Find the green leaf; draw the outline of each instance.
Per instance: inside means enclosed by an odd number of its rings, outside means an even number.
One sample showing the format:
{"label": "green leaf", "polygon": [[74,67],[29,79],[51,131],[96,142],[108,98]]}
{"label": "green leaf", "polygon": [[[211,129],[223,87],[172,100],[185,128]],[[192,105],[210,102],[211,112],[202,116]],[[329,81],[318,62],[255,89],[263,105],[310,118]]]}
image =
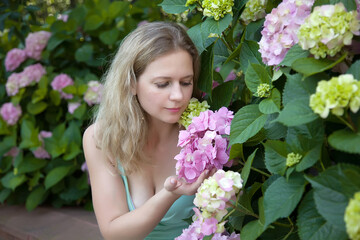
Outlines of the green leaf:
{"label": "green leaf", "polygon": [[334,132],[329,136],[328,140],[330,145],[334,148],[341,151],[348,152],[346,153],[360,154],[360,145],[359,147],[360,139],[360,132],[356,133],[350,130],[346,129],[342,129]]}
{"label": "green leaf", "polygon": [[244,72],[246,72],[250,61],[251,64],[252,63],[262,65],[264,65],[262,61],[261,55],[259,51],[259,46],[257,42],[253,41],[244,41],[242,44],[242,45],[239,58],[240,60],[240,69]]}
{"label": "green leaf", "polygon": [[238,157],[242,157],[243,155],[243,144],[235,144],[231,146],[230,151],[229,160],[231,160]]}
{"label": "green leaf", "polygon": [[243,143],[256,134],[263,128],[267,119],[267,116],[261,113],[258,108],[258,104],[254,104],[245,106],[238,111],[235,115],[233,120],[231,124],[230,141],[230,145],[237,143]]}
{"label": "green leaf", "polygon": [[326,221],[336,228],[342,231],[345,231],[344,213],[350,199],[354,193],[360,190],[360,169],[358,166],[347,164],[338,164],[327,169],[318,176],[313,178],[307,177],[306,178],[311,184],[314,189],[314,196],[316,207],[318,211]]}
{"label": "green leaf", "polygon": [[248,40],[252,40],[258,42],[259,42],[262,36],[261,33],[262,28],[263,30],[263,26],[265,19],[266,18],[264,18],[257,21],[251,22],[247,25],[246,26],[245,35],[245,39]]}
{"label": "green leaf", "polygon": [[287,167],[286,165],[287,151],[286,147],[286,143],[281,141],[275,140],[268,140],[263,144],[265,148],[265,164],[267,169],[272,173],[277,174],[284,175]]}
{"label": "green leaf", "polygon": [[312,110],[309,106],[309,98],[299,98],[288,103],[280,113],[278,117],[275,121],[276,121],[280,122],[287,126],[295,126],[308,123],[313,121],[317,119],[318,115],[313,112]]}
{"label": "green leaf", "polygon": [[107,31],[102,32],[99,36],[100,40],[105,44],[110,45],[114,44],[118,39],[119,35],[120,32],[115,28],[112,29]]}
{"label": "green leaf", "polygon": [[218,34],[216,35],[221,35],[224,30],[228,27],[232,20],[232,16],[230,14],[226,14],[221,20],[217,21],[212,18],[206,18],[206,19],[201,25],[201,33],[208,37],[211,33]]}
{"label": "green leaf", "polygon": [[271,83],[271,79],[268,73],[264,67],[262,65],[250,63],[249,67],[247,69],[245,76],[245,81],[246,85],[252,93],[256,93],[257,91],[258,86],[262,83],[272,84]]}
{"label": "green leaf", "polygon": [[69,172],[71,168],[71,166],[60,166],[62,167],[57,167],[51,170],[46,176],[44,184],[46,189],[49,189],[63,179]]}
{"label": "green leaf", "polygon": [[125,1],[121,2],[119,1],[115,1],[110,4],[108,12],[111,19],[115,19],[115,18],[124,16],[129,10],[130,4],[129,2]]}
{"label": "green leaf", "polygon": [[288,182],[284,177],[280,177],[273,182],[268,188],[265,193],[264,197],[265,217],[265,227],[266,227],[273,222],[279,218],[284,218],[289,216],[293,211],[296,207],[300,200],[303,194],[305,187],[305,181],[304,177],[300,174],[295,174],[290,176]]}
{"label": "green leaf", "polygon": [[307,78],[306,80],[302,81],[302,78],[300,74],[291,75],[287,74],[286,73],[287,79],[283,93],[283,104],[284,106],[291,101],[296,100],[300,98],[310,98],[310,95],[314,93],[317,85],[318,79]]}
{"label": "green leaf", "polygon": [[308,168],[313,166],[316,162],[320,160],[321,156],[322,145],[320,144],[317,145],[313,145],[315,146],[310,150],[306,152],[306,153],[301,160],[296,166],[296,171],[300,172],[303,171]]}
{"label": "green leaf", "polygon": [[44,198],[44,196],[46,192],[43,186],[40,186],[35,189],[36,190],[31,191],[29,195],[26,200],[26,208],[29,212],[30,211],[34,209],[39,205],[41,204]]}
{"label": "green leaf", "polygon": [[34,125],[31,121],[27,120],[24,120],[21,125],[21,133],[20,131],[22,141],[21,142],[19,146],[21,148],[26,148],[37,147],[41,145],[41,144],[38,138],[38,136],[39,132],[37,128],[36,130]]}
{"label": "green leaf", "polygon": [[187,10],[189,8],[185,6],[186,2],[186,0],[164,0],[163,2],[158,5],[161,6],[166,13],[175,14],[181,13]]}
{"label": "green leaf", "polygon": [[69,39],[70,39],[69,35],[62,33],[54,33],[50,38],[47,45],[47,50],[52,51],[58,46],[65,41]]}
{"label": "green leaf", "polygon": [[86,31],[90,31],[98,29],[104,22],[102,18],[100,16],[96,15],[91,15],[90,17],[86,19],[84,30]]}
{"label": "green leaf", "polygon": [[50,93],[50,97],[51,101],[55,106],[59,106],[61,102],[61,96],[59,92],[55,90],[51,90]]}
{"label": "green leaf", "polygon": [[198,24],[188,29],[187,33],[194,43],[200,55],[201,53],[206,50],[205,42],[202,36],[202,34],[198,34],[201,32],[201,24]]}
{"label": "green leaf", "polygon": [[295,45],[291,47],[289,51],[286,53],[285,57],[279,65],[291,67],[292,63],[296,60],[302,58],[306,58],[309,56],[309,52],[305,50],[304,50],[297,44],[295,44]]}
{"label": "green leaf", "polygon": [[269,98],[264,99],[260,102],[259,107],[260,112],[264,113],[265,114],[270,114],[278,112],[280,112],[281,102],[281,93],[275,88],[273,88],[271,92],[271,94]]}
{"label": "green leaf", "polygon": [[8,172],[5,176],[1,178],[1,182],[4,187],[11,189],[14,191],[16,188],[27,180],[27,178],[24,174],[18,175],[14,175],[14,173],[12,172]]}
{"label": "green leaf", "polygon": [[215,45],[211,45],[211,46],[207,48],[207,51],[204,51],[201,55],[201,70],[198,83],[198,88],[202,91],[210,95],[211,98],[212,83],[213,79],[213,57],[214,59],[213,50],[213,46]]}
{"label": "green leaf", "polygon": [[241,171],[241,176],[243,180],[243,186],[245,186],[247,181],[250,174],[252,164],[255,157],[256,153],[258,149],[258,147],[247,159],[247,160],[244,166]]}
{"label": "green leaf", "polygon": [[30,102],[27,105],[27,111],[31,114],[36,115],[42,112],[47,108],[48,104],[44,102],[38,102],[34,103]]}
{"label": "green leaf", "polygon": [[318,240],[329,239],[344,240],[348,238],[346,232],[340,230],[334,227],[325,220],[318,212],[316,208],[313,196],[313,190],[308,193],[300,204],[298,212],[297,225],[299,229],[299,235],[301,240]]}
{"label": "green leaf", "polygon": [[259,221],[261,220],[255,220],[250,222],[249,222],[245,225],[241,231],[241,239],[244,240],[256,240],[262,234],[265,229],[264,230],[264,225]]}
{"label": "green leaf", "polygon": [[347,71],[346,73],[351,74],[353,75],[355,79],[360,80],[360,60],[357,60],[357,61],[353,63]]}
{"label": "green leaf", "polygon": [[285,137],[286,135],[287,127],[280,123],[272,120],[276,119],[278,117],[278,113],[276,113],[268,115],[268,118],[264,127],[265,133],[266,138],[272,140],[280,139]]}
{"label": "green leaf", "polygon": [[84,104],[82,104],[74,111],[73,116],[78,119],[82,119],[84,115],[85,114],[87,109],[86,104],[82,103]]}
{"label": "green leaf", "polygon": [[92,59],[93,51],[93,46],[90,44],[86,44],[76,50],[75,54],[75,58],[77,62],[86,62]]}
{"label": "green leaf", "polygon": [[30,101],[34,104],[38,102],[39,102],[45,98],[47,93],[47,89],[45,88],[40,88],[36,90],[35,90],[32,96],[32,101]]}
{"label": "green leaf", "polygon": [[78,155],[81,153],[82,153],[82,149],[77,144],[73,143],[69,145],[68,146],[68,147],[66,151],[64,156],[63,157],[64,160],[67,161],[73,159]]}
{"label": "green leaf", "polygon": [[35,171],[42,168],[47,165],[47,160],[43,159],[39,159],[32,157],[26,157],[20,164],[18,167],[18,174],[26,173]]}
{"label": "green leaf", "polygon": [[3,188],[0,192],[0,203],[3,204],[5,200],[9,197],[12,191],[11,190],[7,188]]}
{"label": "green leaf", "polygon": [[336,61],[335,62],[331,60],[325,59],[304,58],[301,58],[294,61],[291,66],[294,70],[298,72],[303,74],[306,77],[319,73],[332,68],[337,64],[344,60],[345,56],[346,58],[346,53],[343,56]]}
{"label": "green leaf", "polygon": [[229,106],[229,105],[231,101],[233,90],[233,85],[234,85],[233,81],[228,81],[230,82],[226,82],[213,89],[212,94],[212,98],[209,102],[209,106],[210,105],[212,109],[219,109],[224,106],[226,107]]}
{"label": "green leaf", "polygon": [[335,4],[340,3],[340,2],[344,4],[345,7],[348,12],[351,11],[356,11],[357,9],[356,1],[352,0],[330,0],[330,4]]}

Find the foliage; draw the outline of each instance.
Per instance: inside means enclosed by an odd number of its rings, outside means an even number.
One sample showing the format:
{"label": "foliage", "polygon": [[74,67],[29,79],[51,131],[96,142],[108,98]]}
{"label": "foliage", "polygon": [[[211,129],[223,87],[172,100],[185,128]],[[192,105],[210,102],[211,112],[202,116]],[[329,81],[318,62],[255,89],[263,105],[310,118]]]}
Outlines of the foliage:
{"label": "foliage", "polygon": [[[51,204],[56,207],[67,205],[81,205],[88,209],[92,208],[87,172],[80,170],[85,168],[81,137],[90,120],[93,108],[97,101],[97,93],[101,87],[99,81],[106,70],[109,61],[123,38],[141,22],[166,19],[156,1],[137,1],[133,3],[126,1],[95,1],[89,0],[62,15],[48,16],[43,25],[38,20],[39,8],[35,6],[28,6],[12,1],[4,1],[1,5],[0,16],[0,58],[3,64],[0,70],[0,107],[4,106],[0,120],[0,202],[10,204],[26,204],[28,211],[41,204]],[[37,57],[28,53],[31,44],[38,44],[39,39],[45,44]],[[41,33],[50,34],[50,38],[35,37],[35,41],[29,42],[30,35]],[[19,60],[18,55],[9,53],[13,49],[18,49],[17,53],[26,52],[26,57]],[[36,65],[38,68],[36,77],[34,68],[26,73],[27,67]],[[12,61],[5,59],[11,55]]]}
{"label": "foliage", "polygon": [[[199,15],[204,18],[188,30],[202,56],[202,70],[199,86],[205,94],[205,98],[214,111],[223,105],[234,111],[235,115],[231,125],[230,140],[230,158],[236,162],[230,169],[240,173],[244,181],[242,195],[238,195],[235,204],[227,209],[230,213],[225,228],[230,233],[235,232],[240,233],[242,239],[354,239],[359,237],[355,202],[346,215],[351,229],[347,229],[344,220],[345,210],[356,192],[360,192],[360,136],[359,85],[360,76],[358,71],[359,61],[359,27],[352,16],[356,16],[356,1],[311,1],[267,1],[264,11],[280,17],[261,19],[250,22],[242,21],[240,17],[245,10],[247,1],[234,1],[232,12],[217,20],[203,12],[201,1],[183,1],[165,0],[161,4],[167,12],[189,11],[193,15]],[[329,20],[335,30],[331,30],[334,35],[327,31],[322,22],[317,22],[321,27],[306,31],[317,31],[322,38],[327,37],[328,42],[322,39],[323,45],[329,48],[337,48],[338,54],[319,59],[297,42],[296,34],[304,19],[314,11],[332,11],[328,4],[342,8],[342,3],[348,12],[353,11],[340,21]],[[327,82],[326,94],[321,95],[321,101],[310,100],[315,93],[322,93]],[[354,29],[342,36],[340,29],[349,23]],[[345,46],[342,42],[334,45],[330,40],[348,36]],[[231,85],[225,80],[231,72],[235,72],[236,76]],[[332,78],[352,80],[339,80],[339,85],[329,85]],[[314,105],[329,112],[320,116]],[[269,33],[267,42],[261,40],[262,36]],[[279,59],[270,62],[269,54]],[[231,92],[231,99],[227,102],[222,99],[228,99]],[[289,37],[285,40],[276,36]],[[292,25],[289,21],[297,22]],[[284,26],[289,28],[280,30]]]}

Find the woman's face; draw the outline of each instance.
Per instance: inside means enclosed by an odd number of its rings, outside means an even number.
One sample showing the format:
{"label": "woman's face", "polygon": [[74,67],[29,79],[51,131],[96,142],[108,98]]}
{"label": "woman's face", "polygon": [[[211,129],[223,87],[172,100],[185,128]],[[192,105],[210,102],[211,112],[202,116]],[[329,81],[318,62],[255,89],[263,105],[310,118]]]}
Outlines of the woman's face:
{"label": "woman's face", "polygon": [[138,98],[139,102],[142,107],[152,120],[157,120],[168,123],[176,123],[179,119],[183,111],[185,110],[192,95],[193,87],[193,79],[194,75],[192,58],[189,53],[183,50],[178,50],[159,57],[149,64],[143,73],[139,76],[135,91]]}

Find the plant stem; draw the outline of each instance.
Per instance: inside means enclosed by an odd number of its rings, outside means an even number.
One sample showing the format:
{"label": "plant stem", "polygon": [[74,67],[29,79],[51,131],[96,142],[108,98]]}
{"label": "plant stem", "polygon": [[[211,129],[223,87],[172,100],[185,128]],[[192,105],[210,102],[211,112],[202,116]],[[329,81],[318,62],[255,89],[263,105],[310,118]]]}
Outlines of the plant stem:
{"label": "plant stem", "polygon": [[[270,177],[271,175],[260,170],[256,168],[252,167],[251,166],[251,170],[253,170],[267,177]],[[240,161],[238,162],[244,166],[246,164]]]}
{"label": "plant stem", "polygon": [[354,132],[356,132],[355,128],[353,128],[355,127],[351,125],[351,124],[341,117],[336,115],[339,120],[340,120],[348,127]]}
{"label": "plant stem", "polygon": [[233,209],[221,220],[224,221],[232,214],[232,213],[236,211],[235,207],[234,209]]}

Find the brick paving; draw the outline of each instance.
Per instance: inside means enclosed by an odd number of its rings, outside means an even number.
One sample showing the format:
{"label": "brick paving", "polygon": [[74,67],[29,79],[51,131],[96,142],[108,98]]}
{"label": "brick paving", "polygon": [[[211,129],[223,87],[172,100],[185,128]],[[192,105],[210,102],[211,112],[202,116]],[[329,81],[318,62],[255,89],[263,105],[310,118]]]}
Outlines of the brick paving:
{"label": "brick paving", "polygon": [[24,206],[8,206],[0,204],[0,240],[84,240],[95,240],[102,239],[96,220],[94,213],[80,208],[70,207],[66,207],[58,209],[49,207],[39,207],[30,212],[28,212]]}

